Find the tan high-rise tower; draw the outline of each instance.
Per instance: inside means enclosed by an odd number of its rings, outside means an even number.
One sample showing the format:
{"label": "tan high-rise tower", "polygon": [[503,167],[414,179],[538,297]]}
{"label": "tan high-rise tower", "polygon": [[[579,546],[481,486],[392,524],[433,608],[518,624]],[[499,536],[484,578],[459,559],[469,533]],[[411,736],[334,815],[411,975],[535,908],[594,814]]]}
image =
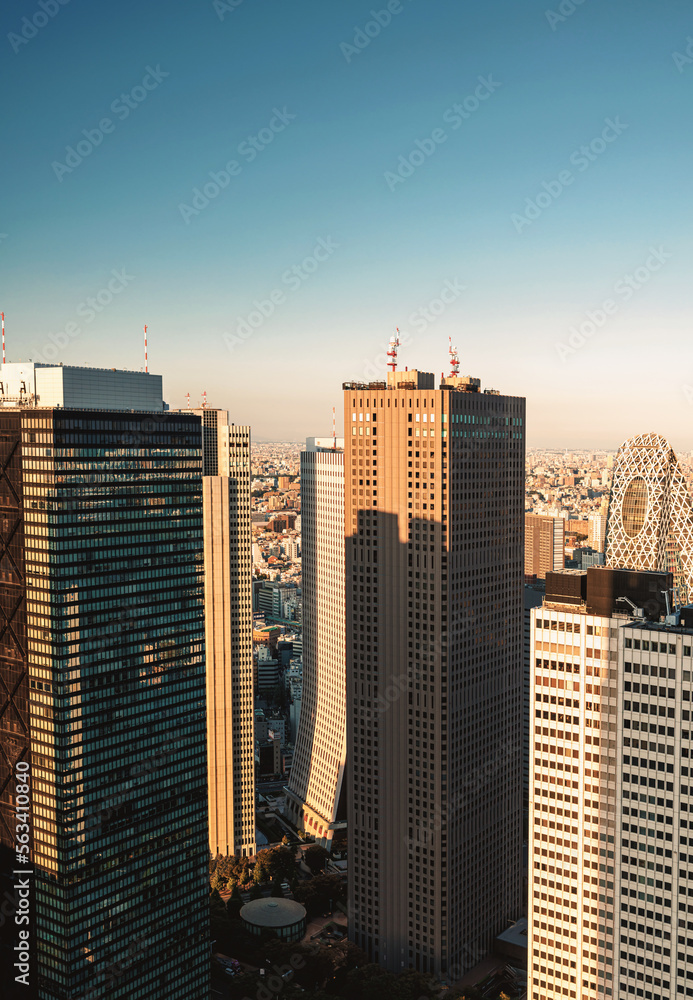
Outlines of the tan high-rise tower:
{"label": "tan high-rise tower", "polygon": [[557,571],[563,569],[565,564],[565,521],[561,519],[525,513],[525,577],[541,580],[545,579],[547,571]]}
{"label": "tan high-rise tower", "polygon": [[228,412],[204,407],[192,411],[202,418],[207,709],[208,780],[210,852],[214,854],[255,854],[255,843],[252,626],[252,555],[250,477],[250,427],[228,423]]}
{"label": "tan high-rise tower", "polygon": [[525,400],[480,390],[479,380],[451,376],[435,390],[433,375],[408,370],[389,374],[387,383],[345,383],[345,491],[347,650],[348,809],[351,937],[375,961],[395,972],[410,966],[452,979],[477,962],[520,909],[524,496]]}

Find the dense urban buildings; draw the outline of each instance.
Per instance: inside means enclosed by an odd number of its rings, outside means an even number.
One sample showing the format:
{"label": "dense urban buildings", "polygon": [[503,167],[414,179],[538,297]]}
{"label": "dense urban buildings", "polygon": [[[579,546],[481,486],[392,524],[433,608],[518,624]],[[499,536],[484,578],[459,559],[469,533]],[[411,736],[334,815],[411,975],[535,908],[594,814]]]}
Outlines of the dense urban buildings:
{"label": "dense urban buildings", "polygon": [[693,875],[693,855],[688,855],[693,623],[693,608],[667,614],[666,595],[672,589],[672,574],[599,568],[580,573],[550,574],[544,606],[534,611],[532,695],[534,700],[532,784],[530,796],[530,943],[528,996],[533,1000],[555,997],[602,998],[693,996],[693,961],[688,932],[693,930],[688,881]]}
{"label": "dense urban buildings", "polygon": [[345,384],[345,478],[348,794],[350,935],[372,960],[395,972],[410,967],[453,978],[476,963],[520,909],[521,810],[521,727],[525,400],[480,390],[479,380],[450,376],[435,390],[433,375],[415,371],[394,371],[385,383]]}
{"label": "dense urban buildings", "polygon": [[0,723],[0,830],[4,862],[16,865],[15,773],[30,764],[30,839],[33,918],[30,943],[40,1000],[82,997],[207,999],[208,993],[208,912],[201,421],[195,415],[164,412],[160,378],[148,374],[27,365],[19,379],[16,364],[0,368],[5,403],[0,409],[2,566],[0,671],[4,692]]}
{"label": "dense urban buildings", "polygon": [[194,411],[201,419],[203,436],[203,474],[206,667],[209,827],[209,843],[212,854],[251,856],[255,853],[255,791],[253,713],[252,584],[251,545],[250,448],[250,427],[229,423],[227,411],[204,407]]}
{"label": "dense urban buildings", "polygon": [[665,439],[658,435],[650,433],[636,436],[622,445],[616,458],[606,534],[606,565],[653,570],[666,570],[673,573],[676,603],[686,603],[693,598],[693,505],[683,472],[673,451]]}
{"label": "dense urban buildings", "polygon": [[344,440],[309,438],[301,458],[303,632],[303,670],[300,726],[287,794],[287,813],[298,827],[315,837],[318,843],[330,848],[336,830],[343,830],[347,822],[343,789],[346,755],[345,577],[344,490]]}
{"label": "dense urban buildings", "polygon": [[565,523],[563,519],[530,514],[525,514],[525,578],[544,580],[547,572],[564,569]]}

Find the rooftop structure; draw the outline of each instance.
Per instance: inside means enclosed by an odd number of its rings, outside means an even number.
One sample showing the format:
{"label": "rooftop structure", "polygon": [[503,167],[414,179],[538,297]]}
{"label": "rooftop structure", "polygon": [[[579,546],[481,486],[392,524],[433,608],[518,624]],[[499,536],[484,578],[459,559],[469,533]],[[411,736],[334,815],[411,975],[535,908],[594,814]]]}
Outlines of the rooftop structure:
{"label": "rooftop structure", "polygon": [[163,401],[162,376],[143,372],[48,364],[28,361],[5,363],[0,366],[0,407],[34,407],[114,410],[161,411],[167,409]]}

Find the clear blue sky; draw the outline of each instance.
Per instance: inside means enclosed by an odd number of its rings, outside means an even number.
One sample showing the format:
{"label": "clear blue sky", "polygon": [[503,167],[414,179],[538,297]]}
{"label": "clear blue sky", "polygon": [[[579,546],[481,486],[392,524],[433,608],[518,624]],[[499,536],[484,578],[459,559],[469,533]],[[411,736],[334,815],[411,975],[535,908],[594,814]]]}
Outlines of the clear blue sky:
{"label": "clear blue sky", "polygon": [[[528,397],[529,445],[614,446],[636,432],[651,430],[667,435],[678,450],[693,450],[693,354],[690,337],[692,250],[693,55],[691,6],[689,0],[585,0],[562,20],[546,14],[574,7],[546,0],[404,0],[385,27],[372,22],[385,3],[250,0],[200,0],[106,4],[51,0],[19,0],[2,14],[0,77],[5,109],[1,171],[0,305],[6,313],[9,360],[44,357],[54,335],[63,362],[137,368],[142,364],[141,327],[148,323],[150,369],[164,374],[167,399],[175,407],[207,390],[210,404],[227,407],[237,422],[250,422],[258,439],[295,439],[329,432],[342,381],[383,371],[383,348],[396,325],[407,337],[400,364],[439,372],[446,368],[449,334],[460,349],[463,371],[500,390]],[[558,352],[571,330],[602,310],[605,322],[575,350]],[[251,332],[240,323],[275,292],[274,312]],[[232,161],[226,185],[207,202],[191,199]],[[448,303],[423,314],[445,286]],[[519,218],[542,191],[532,222]],[[85,303],[100,292],[103,305],[97,313]],[[617,283],[636,272],[635,287]]]}

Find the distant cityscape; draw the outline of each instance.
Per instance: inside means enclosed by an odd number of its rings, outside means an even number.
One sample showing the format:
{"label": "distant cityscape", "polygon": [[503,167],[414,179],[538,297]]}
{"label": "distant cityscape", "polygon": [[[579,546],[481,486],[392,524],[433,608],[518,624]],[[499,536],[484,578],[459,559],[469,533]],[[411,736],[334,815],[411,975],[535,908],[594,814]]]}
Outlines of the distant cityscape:
{"label": "distant cityscape", "polygon": [[18,362],[0,366],[2,684],[0,801],[3,916],[0,956],[13,1000],[156,996],[194,1000],[275,996],[453,998],[498,1000],[627,996],[662,997],[693,976],[687,898],[690,703],[693,699],[693,463],[653,432],[634,436],[613,453],[525,450],[525,400],[483,388],[480,378],[461,376],[454,348],[447,377],[397,367],[394,337],[387,381],[343,384],[345,434],[253,446],[251,429],[215,407],[169,410],[156,374]]}

